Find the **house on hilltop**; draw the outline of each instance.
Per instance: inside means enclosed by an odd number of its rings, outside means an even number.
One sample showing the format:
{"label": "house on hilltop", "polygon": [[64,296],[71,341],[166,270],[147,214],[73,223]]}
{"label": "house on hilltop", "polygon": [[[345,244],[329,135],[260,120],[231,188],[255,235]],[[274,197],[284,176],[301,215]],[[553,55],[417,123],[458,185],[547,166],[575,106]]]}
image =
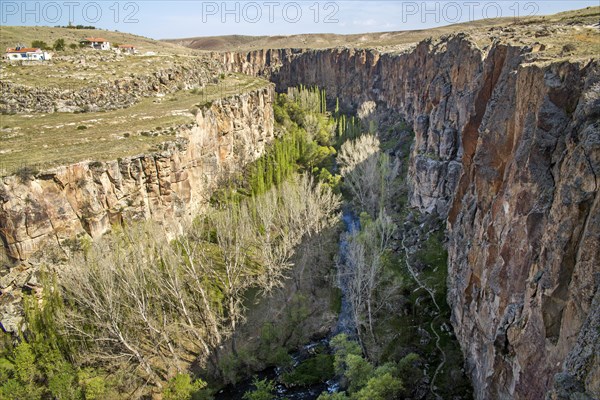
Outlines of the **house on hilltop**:
{"label": "house on hilltop", "polygon": [[80,42],[82,45],[91,47],[91,48],[99,50],[110,50],[111,47],[110,42],[103,38],[99,38],[89,37],[91,38],[86,38]]}
{"label": "house on hilltop", "polygon": [[5,54],[4,58],[10,62],[23,61],[46,61],[52,59],[52,54],[42,50],[39,48],[30,48],[19,46],[13,48],[7,48]]}
{"label": "house on hilltop", "polygon": [[138,51],[135,46],[127,44],[123,44],[118,46],[118,49],[120,53],[131,54],[136,54],[139,52]]}

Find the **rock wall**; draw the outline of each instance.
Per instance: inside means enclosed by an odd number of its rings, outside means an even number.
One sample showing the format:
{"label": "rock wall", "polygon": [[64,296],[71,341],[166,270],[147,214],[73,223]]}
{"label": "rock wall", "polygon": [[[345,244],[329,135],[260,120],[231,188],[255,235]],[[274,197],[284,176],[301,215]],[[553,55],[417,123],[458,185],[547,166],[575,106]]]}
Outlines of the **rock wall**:
{"label": "rock wall", "polygon": [[219,74],[219,66],[209,59],[198,58],[191,61],[186,61],[157,71],[147,75],[138,75],[98,84],[94,84],[78,89],[35,87],[31,87],[6,81],[0,81],[0,91],[3,95],[0,99],[0,114],[21,113],[85,112],[125,108],[137,102],[142,98],[169,93],[181,89],[186,89],[202,87],[213,80]]}
{"label": "rock wall", "polygon": [[410,205],[425,213],[434,212],[447,220],[449,235],[449,295],[454,328],[462,347],[478,399],[513,399],[565,398],[566,394],[585,392],[591,398],[600,398],[600,367],[597,299],[600,285],[600,216],[598,189],[600,173],[600,68],[598,60],[534,63],[529,49],[493,42],[485,52],[462,34],[422,43],[402,54],[384,54],[371,50],[336,49],[322,50],[267,50],[241,54],[236,53],[214,54],[229,70],[271,77],[280,90],[299,84],[325,86],[329,98],[339,97],[342,106],[355,109],[368,100],[399,113],[412,123],[416,136],[409,169]]}
{"label": "rock wall", "polygon": [[[161,151],[105,162],[82,162],[46,171],[23,183],[16,175],[0,179],[0,236],[10,257],[19,261],[36,260],[35,253],[39,250],[45,261],[49,259],[51,247],[67,251],[75,237],[99,237],[123,220],[157,220],[175,232],[204,206],[220,179],[259,157],[274,136],[273,98],[275,89],[270,85],[265,88],[215,101],[197,114],[195,123],[186,125],[175,140],[164,144]],[[1,303],[16,304],[17,293],[13,289],[23,287],[31,277],[32,270],[25,265],[13,268],[0,279]],[[1,321],[5,330],[16,329],[16,321],[11,322]],[[15,313],[0,306],[0,314],[9,316]]]}

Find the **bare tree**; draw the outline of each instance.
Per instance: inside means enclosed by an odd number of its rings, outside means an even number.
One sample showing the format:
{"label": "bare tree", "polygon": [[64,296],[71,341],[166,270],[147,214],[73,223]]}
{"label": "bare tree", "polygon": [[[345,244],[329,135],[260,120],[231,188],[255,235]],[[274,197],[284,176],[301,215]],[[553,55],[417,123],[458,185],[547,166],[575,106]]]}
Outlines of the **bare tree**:
{"label": "bare tree", "polygon": [[361,231],[352,233],[348,238],[348,251],[344,268],[344,273],[350,275],[350,285],[349,296],[353,306],[354,316],[357,327],[367,325],[370,334],[374,339],[373,322],[374,315],[384,307],[391,293],[387,291],[382,291],[386,279],[384,271],[384,262],[386,254],[389,250],[389,244],[392,239],[396,226],[388,215],[383,210],[376,220],[366,222]]}
{"label": "bare tree", "polygon": [[392,181],[398,176],[400,164],[397,160],[393,160],[386,154],[380,152],[378,139],[373,134],[367,134],[343,144],[338,155],[338,161],[341,167],[341,173],[344,178],[344,185],[350,192],[359,209],[366,211],[372,218],[376,218],[380,209],[384,206],[389,198]]}
{"label": "bare tree", "polygon": [[139,223],[113,233],[94,243],[86,253],[76,255],[68,272],[61,275],[61,282],[68,305],[64,321],[66,333],[79,343],[88,360],[108,362],[115,366],[134,365],[145,379],[149,379],[157,386],[198,358],[205,359],[228,337],[232,337],[232,347],[235,352],[235,333],[239,323],[244,317],[244,302],[247,289],[257,287],[266,292],[280,284],[290,266],[290,260],[304,236],[316,233],[333,223],[340,200],[328,187],[315,184],[310,177],[296,177],[262,196],[208,212],[207,216],[186,229],[186,234],[169,241],[164,228],[155,223]]}

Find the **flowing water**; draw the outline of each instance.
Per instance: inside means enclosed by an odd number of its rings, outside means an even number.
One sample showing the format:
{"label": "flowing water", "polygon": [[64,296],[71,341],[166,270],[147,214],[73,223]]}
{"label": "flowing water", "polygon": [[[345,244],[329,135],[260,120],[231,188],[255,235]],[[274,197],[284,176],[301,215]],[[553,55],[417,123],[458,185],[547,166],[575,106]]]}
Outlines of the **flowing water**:
{"label": "flowing water", "polygon": [[[319,350],[331,353],[330,341],[335,335],[344,333],[351,337],[356,337],[356,329],[353,316],[352,304],[349,298],[349,294],[351,278],[347,266],[348,240],[351,235],[360,229],[360,222],[358,218],[348,207],[344,207],[342,217],[345,229],[340,238],[339,250],[337,260],[337,282],[342,294],[341,303],[341,308],[337,324],[334,330],[327,338],[309,343],[291,355],[295,367],[315,354]],[[301,387],[287,387],[283,384],[277,383],[274,399],[303,400],[316,400],[320,394],[327,391],[331,393],[339,391],[339,381],[337,377],[324,383]],[[215,400],[228,400],[241,399],[246,392],[255,389],[252,383],[255,378],[262,380],[267,379],[278,382],[284,371],[279,368],[271,367],[254,374],[254,376],[236,384],[227,386],[215,396]]]}

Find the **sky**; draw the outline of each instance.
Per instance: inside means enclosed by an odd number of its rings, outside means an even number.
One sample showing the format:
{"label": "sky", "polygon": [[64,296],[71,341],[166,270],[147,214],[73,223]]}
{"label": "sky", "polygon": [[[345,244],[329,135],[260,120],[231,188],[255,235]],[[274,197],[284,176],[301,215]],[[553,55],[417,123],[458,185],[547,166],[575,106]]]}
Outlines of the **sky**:
{"label": "sky", "polygon": [[365,1],[345,0],[337,1],[301,0],[211,1],[191,0],[173,1],[143,0],[139,1],[95,0],[19,1],[3,0],[0,4],[0,25],[65,25],[69,23],[95,26],[99,28],[132,33],[157,39],[223,35],[286,35],[304,33],[335,33],[342,34],[422,29],[485,18],[504,17],[517,18],[532,15],[541,15],[598,5],[599,1],[564,1],[558,0],[524,1],[511,0],[481,1],[470,0],[458,1]]}

